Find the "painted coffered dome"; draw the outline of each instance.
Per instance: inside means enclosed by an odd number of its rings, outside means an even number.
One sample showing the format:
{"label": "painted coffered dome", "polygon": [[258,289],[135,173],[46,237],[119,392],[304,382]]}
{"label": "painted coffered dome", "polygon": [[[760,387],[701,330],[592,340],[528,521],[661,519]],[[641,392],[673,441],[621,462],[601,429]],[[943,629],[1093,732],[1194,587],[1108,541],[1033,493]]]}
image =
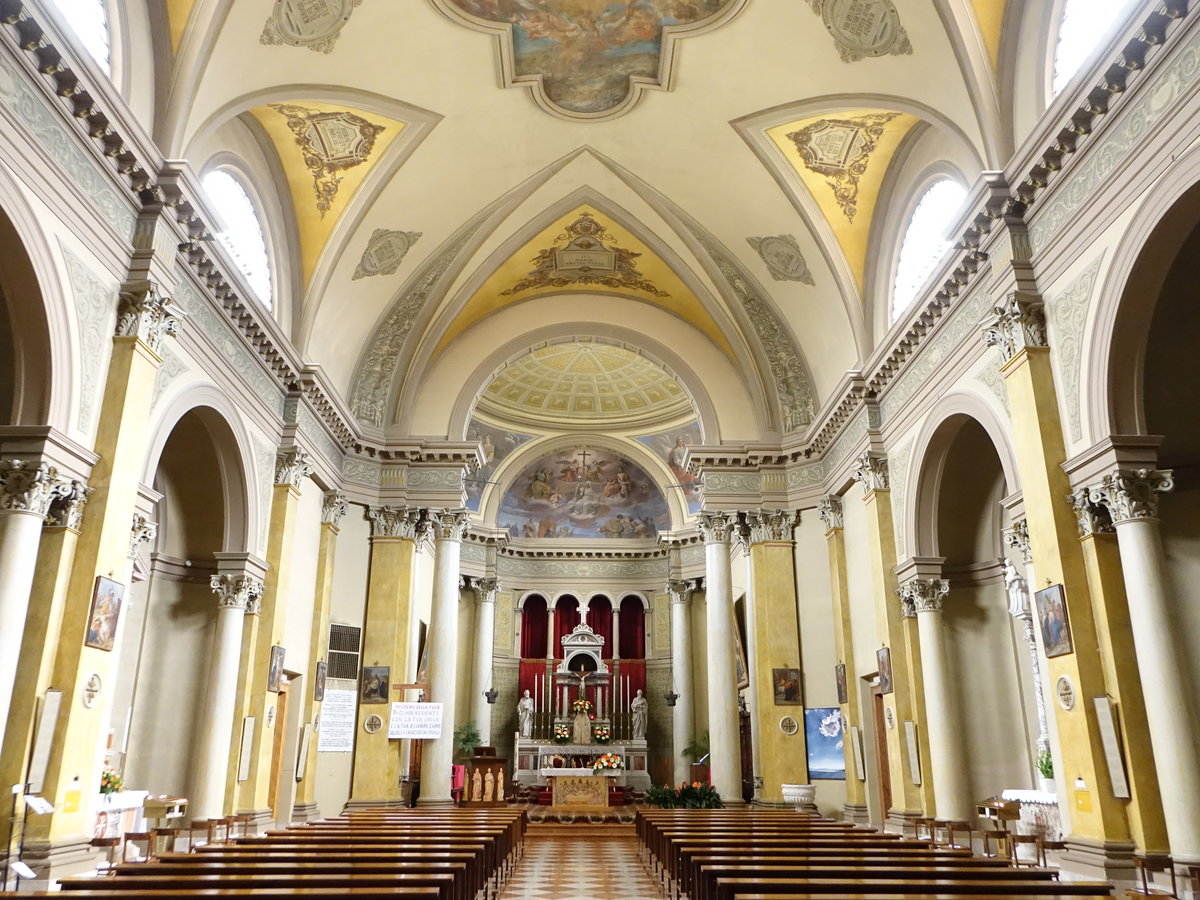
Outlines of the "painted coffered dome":
{"label": "painted coffered dome", "polygon": [[660,365],[627,347],[586,340],[575,340],[534,348],[500,370],[484,391],[477,408],[492,418],[510,422],[546,426],[574,425],[591,427],[599,423],[612,428],[641,428],[696,415],[689,398],[674,376]]}

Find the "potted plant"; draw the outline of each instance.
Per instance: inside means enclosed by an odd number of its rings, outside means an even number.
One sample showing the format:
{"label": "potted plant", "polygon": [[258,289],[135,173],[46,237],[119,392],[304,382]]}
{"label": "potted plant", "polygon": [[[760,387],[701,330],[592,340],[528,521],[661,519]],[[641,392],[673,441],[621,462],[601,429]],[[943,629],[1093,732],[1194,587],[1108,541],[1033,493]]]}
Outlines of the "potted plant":
{"label": "potted plant", "polygon": [[711,785],[698,782],[683,782],[674,788],[668,785],[650,787],[646,794],[646,800],[651,805],[666,809],[716,809],[723,808],[723,802],[718,792]]}
{"label": "potted plant", "polygon": [[1051,794],[1056,794],[1056,787],[1054,779],[1054,768],[1051,753],[1047,750],[1043,750],[1038,755],[1036,764],[1040,775],[1040,787],[1043,792]]}
{"label": "potted plant", "polygon": [[456,761],[461,760],[471,754],[475,747],[479,746],[481,742],[481,736],[473,721],[469,721],[460,724],[455,728],[453,736],[453,745]]}

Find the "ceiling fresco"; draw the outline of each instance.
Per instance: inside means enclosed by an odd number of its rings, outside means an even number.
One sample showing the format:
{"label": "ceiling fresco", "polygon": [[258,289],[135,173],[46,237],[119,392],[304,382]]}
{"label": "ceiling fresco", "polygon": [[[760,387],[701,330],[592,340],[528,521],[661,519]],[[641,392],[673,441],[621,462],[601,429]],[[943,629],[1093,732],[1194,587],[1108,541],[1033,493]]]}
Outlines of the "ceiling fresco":
{"label": "ceiling fresco", "polygon": [[672,30],[715,24],[740,6],[740,0],[443,0],[448,6],[483,21],[508,26],[501,56],[511,83],[531,84],[544,104],[570,117],[601,117],[623,111],[636,99],[636,87],[642,84],[665,85],[669,68],[668,47]]}
{"label": "ceiling fresco", "polygon": [[698,421],[693,421],[658,433],[637,437],[636,440],[644,445],[665,461],[675,480],[674,486],[682,492],[689,514],[694,515],[700,511],[702,504],[701,486],[694,475],[687,470],[687,454],[691,446],[701,443],[702,438]]}
{"label": "ceiling fresco", "polygon": [[510,454],[534,436],[489,423],[473,415],[468,423],[466,439],[478,441],[483,445],[483,464],[465,480],[466,506],[470,510],[478,513],[482,496],[486,488],[493,483],[493,476],[499,466]]}

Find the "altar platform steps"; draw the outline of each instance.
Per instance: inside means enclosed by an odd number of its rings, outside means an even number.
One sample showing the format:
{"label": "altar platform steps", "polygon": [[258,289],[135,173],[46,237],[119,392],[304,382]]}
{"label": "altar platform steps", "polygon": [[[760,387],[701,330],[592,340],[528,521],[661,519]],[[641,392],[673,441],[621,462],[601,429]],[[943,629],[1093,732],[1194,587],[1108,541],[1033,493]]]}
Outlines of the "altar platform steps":
{"label": "altar platform steps", "polygon": [[526,832],[527,838],[533,840],[580,840],[590,837],[608,839],[636,838],[636,833],[633,824],[622,824],[612,821],[597,825],[587,822],[576,822],[569,825],[557,823],[528,824]]}

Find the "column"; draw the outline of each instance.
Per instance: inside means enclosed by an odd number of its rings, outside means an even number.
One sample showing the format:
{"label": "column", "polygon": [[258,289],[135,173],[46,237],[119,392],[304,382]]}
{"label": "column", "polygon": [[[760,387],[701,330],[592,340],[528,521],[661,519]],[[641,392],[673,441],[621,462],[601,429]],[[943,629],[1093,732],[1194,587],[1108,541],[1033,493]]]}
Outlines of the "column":
{"label": "column", "polygon": [[472,585],[477,597],[475,627],[475,652],[472,682],[472,719],[476,725],[483,745],[491,745],[491,720],[492,704],[488,702],[485,692],[492,688],[496,597],[499,584],[496,578],[474,578]]}
{"label": "column", "polygon": [[865,823],[868,819],[864,781],[858,777],[855,755],[855,741],[861,741],[863,723],[858,684],[858,673],[853,652],[852,622],[848,587],[842,497],[828,494],[820,501],[819,514],[826,528],[825,534],[829,561],[835,650],[839,668],[834,675],[845,688],[846,702],[839,702],[844,729],[843,744],[847,795],[842,816],[850,822]]}
{"label": "column", "polygon": [[942,605],[950,586],[946,580],[917,578],[906,582],[898,589],[904,615],[915,615],[919,632],[921,666],[924,685],[924,706],[930,749],[930,769],[933,783],[936,818],[943,820],[973,820],[974,810],[960,738],[961,731],[954,713],[953,700],[949,689],[950,675],[945,649],[945,637],[942,616]]}
{"label": "column", "polygon": [[[1001,370],[1009,397],[1014,450],[1021,486],[1037,585],[1063,585],[1074,650],[1046,660],[1045,675],[1051,690],[1063,679],[1079,699],[1071,709],[1051,703],[1064,769],[1058,776],[1060,804],[1070,807],[1067,866],[1112,878],[1133,878],[1133,846],[1124,802],[1111,795],[1103,744],[1090,698],[1104,696],[1106,688],[1088,581],[1074,514],[1063,500],[1072,490],[1064,468],[1065,445],[1046,333],[1044,307],[1038,294],[1015,290],[994,308],[994,319],[984,331],[985,342],[1001,351]],[[1074,803],[1074,783],[1081,778],[1088,787],[1088,803]]]}
{"label": "column", "polygon": [[[314,598],[314,606],[310,636],[311,657],[316,661],[315,665],[325,667],[327,659],[330,612],[333,588],[334,565],[340,522],[348,508],[347,498],[339,490],[323,493]],[[293,820],[307,821],[320,817],[315,798],[315,784],[317,760],[317,728],[311,728],[307,748],[306,763],[297,789]],[[316,698],[317,679],[315,671],[305,679],[304,704],[305,714],[302,719],[302,741],[304,723],[315,724],[322,702]]]}
{"label": "column", "polygon": [[893,693],[884,696],[885,705],[891,707],[897,726],[886,730],[892,809],[880,811],[883,818],[902,828],[924,809],[920,786],[912,784],[910,751],[902,723],[914,720],[914,687],[908,674],[911,670],[901,611],[895,600],[897,586],[895,542],[887,458],[880,454],[868,452],[858,459],[851,476],[863,486],[863,500],[867,523],[870,567],[875,604],[877,640],[879,644],[890,648],[893,674]]}
{"label": "column", "polygon": [[4,736],[11,697],[10,690],[16,672],[42,530],[50,505],[66,484],[58,478],[57,470],[45,462],[34,462],[22,459],[0,460],[0,741]]}
{"label": "column", "polygon": [[[1036,747],[1038,755],[1050,752],[1048,721],[1033,615],[1033,610],[1026,577],[1018,570],[1016,562],[1010,556],[1005,561],[1005,585],[1009,600],[1009,613],[1021,623],[1023,637],[1030,659],[1033,689],[1038,721],[1038,732]],[[1027,519],[1021,518],[1014,522],[1011,528],[1004,530],[1004,539],[1007,546],[1019,556],[1020,561],[1027,570],[1031,561]]]}
{"label": "column", "polygon": [[684,781],[690,781],[690,764],[680,751],[695,738],[693,669],[692,664],[692,638],[690,616],[690,598],[692,590],[690,583],[684,580],[671,580],[668,585],[670,600],[672,690],[678,695],[672,711],[673,737],[673,783],[677,785]]}
{"label": "column", "polygon": [[418,806],[447,806],[452,803],[450,791],[453,760],[453,732],[455,727],[458,635],[458,607],[460,600],[460,562],[462,538],[468,524],[468,515],[464,509],[431,511],[430,518],[435,544],[435,557],[431,614],[427,638],[429,645],[428,674],[430,701],[443,704],[443,714],[441,736],[425,743],[422,753],[421,791]]}
{"label": "column", "polygon": [[734,638],[736,626],[733,604],[730,559],[730,539],[738,524],[738,514],[734,512],[700,512],[699,526],[705,542],[706,576],[706,647],[708,659],[708,711],[710,746],[710,780],[727,805],[742,805],[742,797],[737,675]]}
{"label": "column", "polygon": [[611,623],[612,644],[610,656],[614,663],[619,663],[620,657],[619,647],[620,643],[620,600],[616,597],[612,598]]}
{"label": "column", "polygon": [[[416,547],[427,526],[423,511],[417,508],[380,506],[368,508],[367,516],[371,524],[371,556],[363,634],[362,666],[389,666],[390,683],[402,683],[410,676],[410,668],[416,661],[409,658],[409,629]],[[379,716],[386,724],[388,705],[360,703],[358,708],[351,795],[346,808],[401,805],[401,742],[388,740],[386,727],[370,730],[363,727],[371,716]]]}
{"label": "column", "polygon": [[1195,708],[1184,676],[1186,657],[1171,610],[1172,601],[1158,519],[1158,494],[1174,489],[1172,471],[1138,467],[1110,473],[1090,492],[1097,502],[1107,508],[1117,533],[1132,631],[1142,683],[1146,688],[1143,695],[1156,769],[1166,781],[1167,789],[1161,792],[1162,807],[1172,857],[1177,865],[1200,864],[1200,750],[1200,736],[1195,725]]}
{"label": "column", "polygon": [[[759,735],[756,774],[762,779],[761,800],[769,804],[783,804],[782,784],[806,782],[806,753],[803,729],[789,735],[778,728],[778,718],[784,714],[801,710],[775,706],[774,669],[800,669],[800,643],[795,572],[794,529],[800,519],[796,512],[777,510],[760,510],[746,515],[749,532],[751,600],[753,608],[752,658],[749,662],[752,694],[757,715],[754,721]],[[794,687],[797,699],[802,698],[802,683],[798,680]]]}

